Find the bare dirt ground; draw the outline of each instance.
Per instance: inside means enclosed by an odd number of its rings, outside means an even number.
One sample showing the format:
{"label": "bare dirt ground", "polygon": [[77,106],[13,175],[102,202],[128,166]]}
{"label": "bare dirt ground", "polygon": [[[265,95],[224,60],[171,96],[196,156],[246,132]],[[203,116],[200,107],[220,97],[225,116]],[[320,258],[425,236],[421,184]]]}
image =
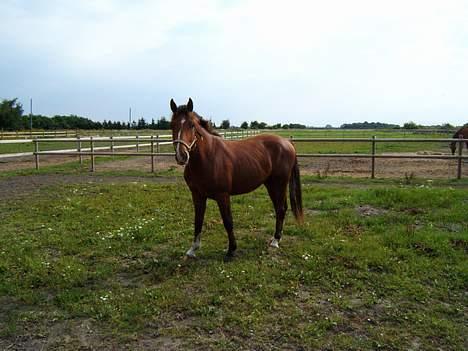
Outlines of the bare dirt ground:
{"label": "bare dirt ground", "polygon": [[[137,181],[156,182],[176,181],[176,177],[149,177],[100,175],[99,172],[114,171],[129,171],[134,170],[151,172],[151,162],[149,157],[134,157],[120,160],[98,163],[94,174],[40,174],[22,177],[8,177],[0,180],[0,199],[13,198],[31,193],[41,187],[58,184],[89,183],[116,183]],[[376,178],[404,178],[411,179],[416,177],[429,179],[444,178],[456,178],[457,166],[456,160],[402,159],[376,159]],[[370,159],[349,158],[345,159],[329,158],[300,158],[299,162],[302,174],[311,175],[318,175],[322,177],[333,176],[348,176],[364,178],[370,178],[371,163]],[[3,160],[0,164],[0,172],[22,169],[29,169],[34,167],[34,162],[32,158],[23,157],[18,159]],[[40,160],[42,166],[59,164],[76,161],[76,157],[54,156],[52,157],[44,157]],[[155,166],[156,171],[168,170],[173,167],[178,167],[172,157],[160,157],[156,159]],[[464,161],[462,167],[462,174],[464,178],[468,177],[468,162]]]}
{"label": "bare dirt ground", "polygon": [[[455,178],[457,170],[456,160],[417,159],[376,159],[376,178],[391,178],[416,177],[429,179],[434,178]],[[371,159],[347,158],[299,158],[302,174],[329,176],[339,176],[370,177]],[[120,171],[137,170],[150,172],[151,168],[150,157],[134,157],[128,159],[96,164],[97,174],[101,171]],[[4,159],[0,161],[0,172],[34,168],[34,160],[31,156],[11,159]],[[78,160],[75,156],[47,156],[40,159],[40,166],[57,165]],[[158,171],[167,169],[176,165],[172,157],[157,157],[155,166]],[[468,163],[465,159],[463,163],[462,173],[464,177],[468,177]],[[415,155],[411,153],[400,153],[400,155]]]}
{"label": "bare dirt ground", "polygon": [[[430,179],[437,178],[456,178],[457,172],[457,165],[456,160],[418,159],[376,159],[375,164],[375,178],[398,178],[413,177]],[[347,158],[340,159],[336,158],[301,158],[299,161],[302,173],[311,175],[332,176],[370,177],[371,173],[371,159]],[[462,177],[468,177],[468,162],[464,161],[462,165]],[[398,155],[414,155],[414,153],[401,153]]]}

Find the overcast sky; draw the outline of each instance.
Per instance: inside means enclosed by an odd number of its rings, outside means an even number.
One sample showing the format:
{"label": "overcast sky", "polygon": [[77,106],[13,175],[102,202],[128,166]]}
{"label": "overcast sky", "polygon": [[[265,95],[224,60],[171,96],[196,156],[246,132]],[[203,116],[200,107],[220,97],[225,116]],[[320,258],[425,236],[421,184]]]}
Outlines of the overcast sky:
{"label": "overcast sky", "polygon": [[127,120],[130,105],[134,117],[157,118],[170,115],[169,99],[184,104],[190,96],[198,113],[217,122],[227,118],[238,125],[243,121],[258,120],[274,123],[296,122],[316,126],[333,125],[366,120],[401,124],[410,120],[422,124],[452,123],[458,125],[468,122],[468,0],[330,0],[280,1],[256,0],[138,1],[108,0],[72,1],[55,0],[45,1],[1,0],[0,5],[0,98],[18,97],[28,112],[30,97],[34,102],[34,112],[40,114],[76,114],[96,119]]}

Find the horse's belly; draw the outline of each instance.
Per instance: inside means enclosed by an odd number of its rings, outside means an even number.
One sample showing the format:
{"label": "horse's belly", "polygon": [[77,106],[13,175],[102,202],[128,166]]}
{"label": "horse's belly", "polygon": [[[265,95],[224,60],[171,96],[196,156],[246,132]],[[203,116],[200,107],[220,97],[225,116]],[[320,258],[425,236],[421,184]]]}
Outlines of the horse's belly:
{"label": "horse's belly", "polygon": [[230,193],[234,195],[242,194],[247,193],[253,191],[263,184],[267,180],[271,173],[271,168],[270,170],[268,166],[267,169],[260,170],[256,170],[251,172],[234,173],[231,182],[231,186]]}
{"label": "horse's belly", "polygon": [[236,195],[248,193],[253,191],[259,187],[264,183],[266,179],[265,179],[261,181],[256,180],[258,181],[252,182],[254,181],[246,182],[237,182],[233,184],[232,185],[231,193],[232,195]]}

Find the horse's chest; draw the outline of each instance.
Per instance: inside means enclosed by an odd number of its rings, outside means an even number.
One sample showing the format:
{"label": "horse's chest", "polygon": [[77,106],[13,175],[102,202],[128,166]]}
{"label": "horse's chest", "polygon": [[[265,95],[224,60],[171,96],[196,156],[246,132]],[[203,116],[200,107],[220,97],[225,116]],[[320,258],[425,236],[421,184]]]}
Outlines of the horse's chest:
{"label": "horse's chest", "polygon": [[195,170],[191,169],[187,169],[184,173],[184,177],[188,186],[190,190],[208,196],[218,193],[223,192],[229,192],[229,180],[227,176],[220,173],[218,175],[213,169]]}

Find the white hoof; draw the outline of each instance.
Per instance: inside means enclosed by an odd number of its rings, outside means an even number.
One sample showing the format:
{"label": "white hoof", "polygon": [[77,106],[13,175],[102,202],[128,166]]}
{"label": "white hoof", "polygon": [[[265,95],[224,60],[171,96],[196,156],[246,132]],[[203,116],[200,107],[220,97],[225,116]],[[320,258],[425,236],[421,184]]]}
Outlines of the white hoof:
{"label": "white hoof", "polygon": [[279,248],[279,242],[276,238],[272,238],[272,240],[270,242],[270,246],[275,248]]}
{"label": "white hoof", "polygon": [[186,252],[186,256],[192,258],[196,258],[196,256],[195,252],[192,248],[190,249]]}

